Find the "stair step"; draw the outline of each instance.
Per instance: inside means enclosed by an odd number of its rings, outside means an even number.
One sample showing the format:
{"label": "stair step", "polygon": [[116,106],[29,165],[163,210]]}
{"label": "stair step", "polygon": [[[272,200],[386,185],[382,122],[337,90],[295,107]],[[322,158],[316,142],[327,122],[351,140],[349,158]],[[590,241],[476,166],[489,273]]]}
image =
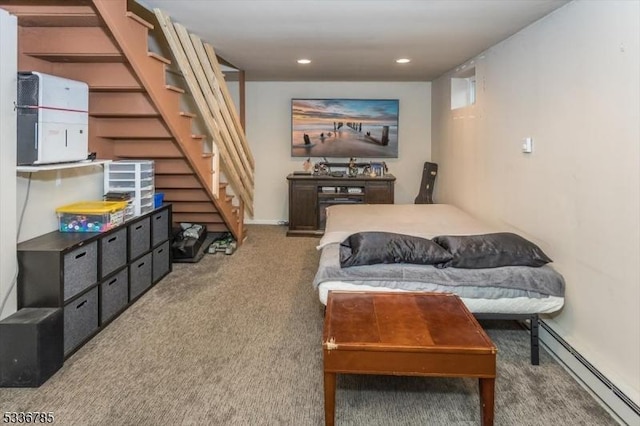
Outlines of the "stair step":
{"label": "stair step", "polygon": [[179,112],[179,115],[184,117],[193,118],[197,118],[197,115],[193,113],[184,111],[180,111],[182,112]]}
{"label": "stair step", "polygon": [[218,213],[214,205],[210,202],[180,202],[172,201],[172,209],[173,213]]}
{"label": "stair step", "polygon": [[[124,112],[92,112],[90,109],[89,115],[93,117],[100,118],[151,118],[160,117],[159,113],[155,112],[142,112],[135,110]],[[104,92],[99,91],[91,93],[114,93],[112,92]],[[122,93],[127,93],[125,92],[119,92]]]}
{"label": "stair step", "polygon": [[49,6],[40,4],[3,4],[2,8],[6,10],[10,13],[17,16],[19,26],[24,27],[96,27],[101,25],[101,20],[90,5],[66,5],[58,4],[53,6]]}
{"label": "stair step", "polygon": [[172,85],[165,85],[165,88],[172,91],[182,94],[186,93],[187,92],[183,89]]}
{"label": "stair step", "polygon": [[181,159],[159,159],[155,161],[154,168],[154,172],[156,176],[168,174],[169,175],[191,175],[194,173],[189,164],[185,160]]}
{"label": "stair step", "polygon": [[228,185],[228,183],[226,182],[220,182],[219,185],[220,190],[225,190]]}
{"label": "stair step", "polygon": [[206,135],[202,134],[192,134],[191,137],[193,139],[205,139],[206,137]]}
{"label": "stair step", "polygon": [[89,115],[95,117],[115,118],[119,117],[123,118],[132,117],[159,117],[159,113],[155,109],[148,97],[144,93],[136,92],[99,92],[91,91],[89,98]]}
{"label": "stair step", "polygon": [[154,52],[148,52],[147,55],[151,58],[155,59],[165,64],[170,65],[172,61]]}
{"label": "stair step", "polygon": [[210,158],[214,157],[214,154],[212,153],[203,153],[202,156],[202,158]]}
{"label": "stair step", "polygon": [[127,17],[130,18],[135,21],[144,26],[150,30],[153,30],[154,28],[153,24],[150,23],[139,16],[131,12],[127,11],[126,14]]}
{"label": "stair step", "polygon": [[[222,217],[217,213],[190,213],[172,212],[173,221],[178,222],[200,223],[215,224],[224,224]],[[210,231],[208,224],[207,226],[207,230]]]}
{"label": "stair step", "polygon": [[199,221],[201,222],[196,222],[198,223],[206,226],[207,230],[207,232],[217,232],[215,233],[231,232],[229,228],[223,223],[211,223],[205,222]]}
{"label": "stair step", "polygon": [[145,91],[127,66],[123,63],[55,63],[51,72],[57,76],[87,82],[91,91],[105,91],[136,92]]}
{"label": "stair step", "polygon": [[162,192],[165,194],[164,197],[165,201],[170,202],[211,202],[211,200],[203,189],[168,189],[164,188]]}
{"label": "stair step", "polygon": [[[116,118],[110,119],[105,118],[97,120],[97,125],[93,132],[95,136],[113,139],[173,139],[172,135],[168,132],[161,119],[153,118]],[[151,151],[148,155],[152,155]]]}
{"label": "stair step", "polygon": [[71,62],[91,63],[124,62],[123,54],[102,27],[73,27],[69,28],[51,27],[27,27],[20,30],[20,49],[23,54],[52,62]]}
{"label": "stair step", "polygon": [[96,85],[90,87],[90,91],[94,92],[118,92],[122,93],[129,92],[138,92],[142,93],[146,91],[141,86],[135,87],[125,85]]}
{"label": "stair step", "polygon": [[168,158],[182,158],[183,154],[175,145],[172,140],[121,140],[113,144],[113,150],[114,156],[121,158],[137,159],[138,158],[145,159]]}
{"label": "stair step", "polygon": [[158,189],[162,189],[167,188],[174,189],[178,188],[195,189],[203,187],[198,179],[193,175],[155,175],[155,187]]}
{"label": "stair step", "polygon": [[65,63],[117,63],[126,62],[121,53],[111,54],[106,53],[102,54],[86,54],[62,52],[63,53],[50,53],[30,53],[27,55],[35,58],[54,63],[58,62]]}

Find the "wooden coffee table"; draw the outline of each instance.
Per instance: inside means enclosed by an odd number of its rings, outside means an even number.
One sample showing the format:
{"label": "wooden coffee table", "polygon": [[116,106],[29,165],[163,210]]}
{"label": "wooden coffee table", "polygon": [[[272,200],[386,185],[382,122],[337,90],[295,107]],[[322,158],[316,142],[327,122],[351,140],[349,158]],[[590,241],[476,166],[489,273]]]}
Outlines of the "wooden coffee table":
{"label": "wooden coffee table", "polygon": [[479,378],[479,385],[482,425],[492,425],[494,416],[494,391],[496,372],[496,348],[474,317],[459,298],[451,294],[435,293],[359,292],[331,291],[328,296],[323,335],[325,425],[334,425],[336,374],[368,374],[414,376],[469,377]]}

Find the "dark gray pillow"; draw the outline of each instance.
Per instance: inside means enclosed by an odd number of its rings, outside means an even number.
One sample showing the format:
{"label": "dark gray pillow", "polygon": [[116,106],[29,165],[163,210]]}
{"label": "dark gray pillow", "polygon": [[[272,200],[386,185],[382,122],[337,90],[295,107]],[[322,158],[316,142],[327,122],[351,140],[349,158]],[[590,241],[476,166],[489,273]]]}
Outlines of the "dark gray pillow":
{"label": "dark gray pillow", "polygon": [[340,261],[341,267],[364,265],[396,263],[429,264],[436,264],[446,262],[452,259],[452,255],[444,249],[430,240],[413,236],[384,232],[360,232],[350,236],[340,244]]}
{"label": "dark gray pillow", "polygon": [[552,261],[537,245],[518,235],[511,233],[504,232],[480,235],[460,236],[439,236],[432,239],[453,255],[451,260],[437,266],[442,267],[471,268],[490,268],[506,266],[525,266],[540,267]]}

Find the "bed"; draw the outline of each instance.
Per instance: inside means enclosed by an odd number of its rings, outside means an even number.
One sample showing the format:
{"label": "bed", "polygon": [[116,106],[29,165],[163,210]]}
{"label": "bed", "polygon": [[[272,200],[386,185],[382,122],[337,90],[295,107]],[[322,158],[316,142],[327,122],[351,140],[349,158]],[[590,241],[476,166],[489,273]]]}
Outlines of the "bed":
{"label": "bed", "polygon": [[332,290],[375,291],[420,291],[451,292],[457,294],[473,314],[480,319],[502,319],[529,320],[531,335],[531,362],[535,365],[539,364],[538,323],[540,314],[552,313],[561,309],[564,303],[564,279],[549,264],[539,267],[521,266],[510,266],[484,269],[440,268],[433,265],[423,265],[399,263],[353,266],[346,268],[340,267],[340,244],[354,234],[367,231],[387,232],[429,239],[443,235],[466,236],[489,234],[503,231],[485,224],[452,205],[440,204],[375,205],[333,205],[327,209],[327,220],[325,232],[317,247],[321,252],[319,267],[313,282],[318,291],[320,301],[326,305],[328,292]]}

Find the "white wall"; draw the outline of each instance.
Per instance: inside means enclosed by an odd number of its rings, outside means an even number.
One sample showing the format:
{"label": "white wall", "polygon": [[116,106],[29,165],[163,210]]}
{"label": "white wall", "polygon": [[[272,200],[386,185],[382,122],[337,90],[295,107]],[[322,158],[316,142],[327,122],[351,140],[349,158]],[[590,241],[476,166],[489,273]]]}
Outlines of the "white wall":
{"label": "white wall", "polygon": [[15,289],[11,289],[17,266],[15,251],[16,247],[16,233],[15,229],[16,217],[13,207],[16,197],[16,180],[15,176],[16,150],[15,138],[16,132],[16,121],[14,109],[14,102],[16,98],[17,44],[17,19],[0,8],[0,310],[7,294],[11,290],[4,309],[0,314],[1,319],[15,312]]}
{"label": "white wall", "polygon": [[[382,159],[387,163],[390,173],[396,176],[395,203],[412,203],[418,192],[424,161],[430,161],[431,143],[431,84],[422,82],[280,82],[246,82],[246,134],[256,162],[254,216],[248,223],[274,223],[278,221],[288,220],[288,189],[286,176],[296,170],[302,170],[303,158],[291,158],[291,98],[376,98],[399,99],[399,157],[395,159]],[[319,162],[322,158],[312,158],[312,162]],[[371,159],[357,159],[362,162]]]}
{"label": "white wall", "polygon": [[18,220],[24,206],[24,218],[18,239],[18,243],[58,229],[58,221],[55,211],[57,207],[81,201],[93,201],[102,199],[104,186],[103,181],[103,167],[99,165],[31,173],[31,187],[27,198],[27,191],[29,187],[29,173],[19,173],[17,181],[17,201],[16,205]]}
{"label": "white wall", "polygon": [[[440,166],[436,195],[439,200],[455,204],[498,225],[522,233],[537,243],[555,260],[554,265],[566,278],[566,304],[562,312],[546,321],[567,341],[636,402],[640,403],[640,61],[640,3],[636,1],[576,1],[569,4],[492,48],[476,59],[477,105],[451,112],[449,79],[453,72],[433,82],[433,158]],[[529,136],[534,138],[534,153],[521,153],[522,139]]]}

